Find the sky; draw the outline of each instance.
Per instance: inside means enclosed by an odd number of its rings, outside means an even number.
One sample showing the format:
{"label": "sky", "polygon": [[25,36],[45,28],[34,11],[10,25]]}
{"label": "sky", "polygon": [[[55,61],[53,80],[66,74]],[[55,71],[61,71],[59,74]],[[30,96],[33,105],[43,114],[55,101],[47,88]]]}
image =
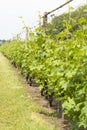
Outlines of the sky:
{"label": "sky", "polygon": [[[15,35],[21,31],[23,31],[23,26],[22,19],[18,18],[21,16],[23,17],[23,21],[24,20],[26,25],[30,27],[36,26],[38,22],[38,17],[39,11],[42,16],[44,12],[47,12],[52,10],[58,7],[66,2],[68,0],[0,0],[0,39],[10,39],[14,37]],[[74,1],[69,4],[71,5],[75,8],[82,4],[83,4],[87,1],[85,0],[72,0]],[[58,15],[62,12],[67,10],[67,7],[66,7],[62,8],[63,9],[57,11],[56,14],[57,15]],[[54,13],[55,15],[55,12]]]}

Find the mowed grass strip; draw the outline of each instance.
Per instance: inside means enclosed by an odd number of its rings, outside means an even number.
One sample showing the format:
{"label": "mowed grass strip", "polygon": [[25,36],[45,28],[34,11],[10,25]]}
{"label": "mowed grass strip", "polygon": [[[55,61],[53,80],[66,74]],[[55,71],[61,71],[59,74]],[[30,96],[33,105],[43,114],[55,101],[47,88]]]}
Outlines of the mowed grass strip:
{"label": "mowed grass strip", "polygon": [[22,81],[20,77],[10,64],[8,60],[0,53],[0,130],[53,130],[52,125],[51,127],[50,123],[45,122],[45,120],[41,118],[37,111],[39,110],[39,106],[38,106],[33,102],[31,98],[25,91],[26,84],[23,82]]}

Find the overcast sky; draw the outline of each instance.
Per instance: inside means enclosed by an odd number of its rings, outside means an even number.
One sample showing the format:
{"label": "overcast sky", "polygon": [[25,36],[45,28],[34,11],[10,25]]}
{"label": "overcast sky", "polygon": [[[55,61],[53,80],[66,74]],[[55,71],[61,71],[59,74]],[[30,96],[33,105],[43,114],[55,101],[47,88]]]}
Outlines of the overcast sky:
{"label": "overcast sky", "polygon": [[[38,14],[39,10],[41,12],[41,16],[44,12],[49,11],[50,11],[55,8],[61,5],[67,1],[68,0],[0,0],[0,39],[9,39],[11,38],[21,31],[22,29],[23,24],[22,23],[20,18],[18,17],[21,16],[22,16],[27,26],[28,24],[31,27],[37,24],[36,22],[37,22],[38,18]],[[75,7],[79,6],[78,5],[82,4],[87,1],[85,0],[73,0],[73,2],[71,2],[71,6],[72,5]],[[62,11],[66,9],[64,8],[62,8]],[[57,10],[56,16],[57,14],[58,13],[59,13]],[[60,11],[61,13],[61,10]]]}

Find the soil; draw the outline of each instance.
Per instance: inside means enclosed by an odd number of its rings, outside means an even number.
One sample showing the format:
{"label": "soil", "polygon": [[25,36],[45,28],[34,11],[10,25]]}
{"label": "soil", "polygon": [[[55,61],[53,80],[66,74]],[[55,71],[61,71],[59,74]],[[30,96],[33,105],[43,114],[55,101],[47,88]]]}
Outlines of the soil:
{"label": "soil", "polygon": [[40,112],[40,113],[42,117],[43,118],[49,122],[51,122],[51,124],[54,124],[55,122],[55,128],[56,126],[55,130],[70,130],[70,124],[68,120],[64,119],[64,115],[62,112],[62,117],[59,117],[58,114],[57,110],[54,109],[54,107],[50,107],[49,104],[49,103],[45,98],[44,96],[41,96],[40,89],[39,91],[38,87],[30,86],[27,87],[27,92],[31,95],[32,99],[39,105],[44,108],[47,112],[46,113],[44,112]]}

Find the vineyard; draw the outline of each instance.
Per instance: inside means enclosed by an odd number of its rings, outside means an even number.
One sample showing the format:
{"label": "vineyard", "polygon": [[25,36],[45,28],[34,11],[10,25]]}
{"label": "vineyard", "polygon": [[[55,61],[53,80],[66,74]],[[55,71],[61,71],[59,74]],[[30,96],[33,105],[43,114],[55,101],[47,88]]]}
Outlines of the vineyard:
{"label": "vineyard", "polygon": [[[39,88],[41,92],[41,95],[46,97],[46,100],[47,98],[51,106],[53,105],[53,101],[55,100],[61,103],[63,111],[68,119],[70,119],[71,125],[71,129],[74,130],[87,130],[87,18],[83,17],[79,18],[77,22],[69,16],[69,19],[63,21],[64,30],[56,35],[54,39],[48,34],[46,32],[43,28],[38,28],[37,27],[35,31],[29,33],[29,38],[27,46],[26,43],[19,40],[14,40],[4,44],[0,47],[0,51],[7,57],[8,57],[13,65],[21,70],[21,74],[25,76],[27,81],[31,86],[34,81]],[[72,25],[78,24],[78,29],[72,32]]]}

